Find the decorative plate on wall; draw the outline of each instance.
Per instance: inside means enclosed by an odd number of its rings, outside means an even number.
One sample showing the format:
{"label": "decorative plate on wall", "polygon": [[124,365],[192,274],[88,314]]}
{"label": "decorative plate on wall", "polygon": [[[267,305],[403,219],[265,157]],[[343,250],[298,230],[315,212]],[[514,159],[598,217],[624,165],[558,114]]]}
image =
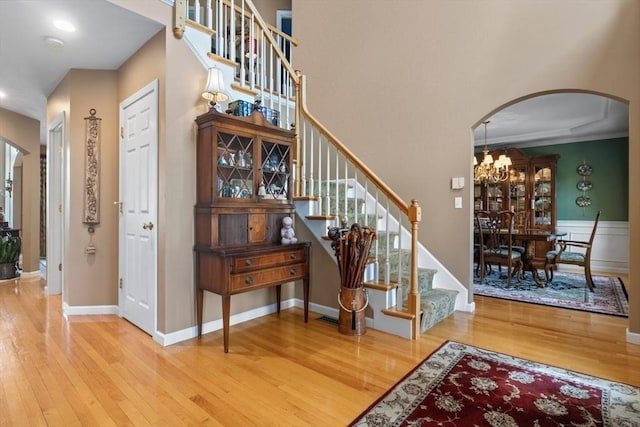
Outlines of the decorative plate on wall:
{"label": "decorative plate on wall", "polygon": [[585,196],[580,196],[576,198],[576,204],[581,207],[586,207],[590,205],[591,204],[591,200],[589,197]]}
{"label": "decorative plate on wall", "polygon": [[585,163],[583,163],[577,167],[577,173],[582,176],[587,176],[592,174],[593,168],[589,165]]}
{"label": "decorative plate on wall", "polygon": [[576,186],[578,190],[583,191],[587,191],[591,189],[592,188],[592,184],[590,181],[586,180],[581,180],[580,182],[579,180]]}

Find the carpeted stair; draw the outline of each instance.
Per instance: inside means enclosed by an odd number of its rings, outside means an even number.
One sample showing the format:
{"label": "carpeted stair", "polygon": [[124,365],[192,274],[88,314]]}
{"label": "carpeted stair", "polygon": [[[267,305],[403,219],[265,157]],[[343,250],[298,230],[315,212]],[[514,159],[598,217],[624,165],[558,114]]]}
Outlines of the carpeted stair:
{"label": "carpeted stair", "polygon": [[[379,217],[370,212],[365,212],[363,195],[357,193],[350,183],[345,187],[343,182],[337,184],[324,181],[313,183],[318,197],[322,199],[321,204],[334,203],[336,192],[339,200],[343,200],[346,193],[346,203],[336,206],[332,204],[329,209],[333,215],[340,219],[346,217],[348,227],[355,222],[376,229],[378,234],[374,247],[378,255],[379,279],[385,278],[387,241],[389,248],[388,263],[390,281],[398,283],[398,296],[402,295],[402,301],[397,304],[397,298],[380,298],[379,301],[396,302],[398,307],[406,307],[409,292],[410,272],[409,266],[410,254],[408,250],[399,251],[396,247],[400,244],[398,231],[386,231],[382,230],[385,224],[378,223]],[[421,308],[420,331],[424,332],[454,312],[458,292],[453,290],[433,288],[433,280],[436,270],[427,268],[418,268],[418,277]],[[398,273],[401,261],[403,274],[399,277]],[[380,308],[390,308],[387,303]],[[326,213],[325,206],[320,209]],[[326,195],[331,199],[326,202]],[[381,292],[396,292],[393,290]]]}
{"label": "carpeted stair", "polygon": [[[433,278],[438,270],[426,268],[418,268],[418,289],[420,296],[421,313],[420,326],[421,334],[454,312],[455,308],[455,303],[458,292],[454,290],[442,289],[433,288]],[[400,278],[399,291],[401,295],[401,300],[399,304],[404,308],[407,304],[407,300],[409,292],[410,277],[404,273]],[[392,280],[397,281],[398,272],[397,265],[398,252],[396,250],[395,254],[390,254],[390,276]],[[386,264],[383,260],[380,264],[380,276],[384,277]],[[409,256],[405,253],[401,261],[409,263]],[[403,269],[403,271],[409,271],[408,267]]]}

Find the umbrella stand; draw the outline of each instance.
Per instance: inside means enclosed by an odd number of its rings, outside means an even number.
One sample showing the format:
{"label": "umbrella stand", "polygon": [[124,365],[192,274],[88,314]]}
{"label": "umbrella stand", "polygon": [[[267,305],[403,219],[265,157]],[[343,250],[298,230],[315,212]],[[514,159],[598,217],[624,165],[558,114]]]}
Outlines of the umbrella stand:
{"label": "umbrella stand", "polygon": [[376,237],[376,232],[367,227],[362,227],[356,223],[349,228],[330,228],[328,234],[332,240],[332,244],[337,260],[341,283],[341,288],[338,294],[339,314],[338,329],[340,333],[351,335],[363,335],[366,331],[365,309],[368,305],[368,296],[363,284],[364,270],[366,266],[372,242]]}

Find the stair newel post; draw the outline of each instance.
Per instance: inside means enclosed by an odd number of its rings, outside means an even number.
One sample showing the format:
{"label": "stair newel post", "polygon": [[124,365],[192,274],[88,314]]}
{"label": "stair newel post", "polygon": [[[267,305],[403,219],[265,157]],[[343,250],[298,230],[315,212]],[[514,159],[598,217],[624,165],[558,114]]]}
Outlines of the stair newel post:
{"label": "stair newel post", "polygon": [[173,33],[175,38],[180,39],[183,37],[185,29],[186,24],[187,10],[186,0],[176,0],[174,4],[174,20]]}
{"label": "stair newel post", "polygon": [[296,100],[294,117],[295,143],[295,147],[293,151],[293,163],[295,170],[294,180],[295,178],[294,192],[293,196],[298,197],[303,196],[302,177],[303,162],[301,153],[303,141],[301,140],[300,133],[302,118],[301,104],[304,96],[304,88],[306,81],[300,70],[296,70],[295,73],[296,78],[292,79],[295,86]]}
{"label": "stair newel post", "polygon": [[417,199],[412,199],[411,204],[408,208],[408,218],[411,223],[411,264],[410,287],[410,291],[408,297],[408,308],[410,313],[414,314],[412,333],[412,339],[418,339],[418,334],[420,322],[420,296],[418,292],[418,262],[417,258],[418,250],[418,224],[421,220],[421,209],[418,203]]}

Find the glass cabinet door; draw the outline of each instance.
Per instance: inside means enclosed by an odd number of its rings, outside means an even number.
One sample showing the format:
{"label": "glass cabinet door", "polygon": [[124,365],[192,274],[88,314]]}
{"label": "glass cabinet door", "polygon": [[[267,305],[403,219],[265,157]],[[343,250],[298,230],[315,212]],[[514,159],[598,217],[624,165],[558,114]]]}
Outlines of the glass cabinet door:
{"label": "glass cabinet door", "polygon": [[289,199],[289,183],[290,175],[289,166],[290,146],[271,142],[264,141],[262,144],[261,162],[262,170],[262,181],[260,185],[259,196],[265,199],[272,199],[285,200]]}
{"label": "glass cabinet door", "polygon": [[488,210],[493,211],[499,211],[504,209],[503,205],[504,201],[503,189],[503,185],[502,181],[497,183],[487,183],[487,194]]}
{"label": "glass cabinet door", "polygon": [[552,176],[552,168],[547,166],[534,165],[533,199],[534,223],[536,227],[545,226],[551,226],[553,223],[552,211],[553,213],[553,180],[556,178]]}
{"label": "glass cabinet door", "polygon": [[217,175],[216,190],[218,198],[249,199],[254,197],[253,139],[237,135],[218,132],[217,140],[217,163],[216,167]]}
{"label": "glass cabinet door", "polygon": [[515,166],[510,170],[509,185],[509,206],[511,211],[514,212],[514,225],[518,228],[524,228],[528,225],[527,220],[529,207],[526,202],[527,198],[526,185],[527,166]]}
{"label": "glass cabinet door", "polygon": [[474,186],[474,210],[483,210],[484,206],[482,198],[482,184],[480,183],[475,183]]}

